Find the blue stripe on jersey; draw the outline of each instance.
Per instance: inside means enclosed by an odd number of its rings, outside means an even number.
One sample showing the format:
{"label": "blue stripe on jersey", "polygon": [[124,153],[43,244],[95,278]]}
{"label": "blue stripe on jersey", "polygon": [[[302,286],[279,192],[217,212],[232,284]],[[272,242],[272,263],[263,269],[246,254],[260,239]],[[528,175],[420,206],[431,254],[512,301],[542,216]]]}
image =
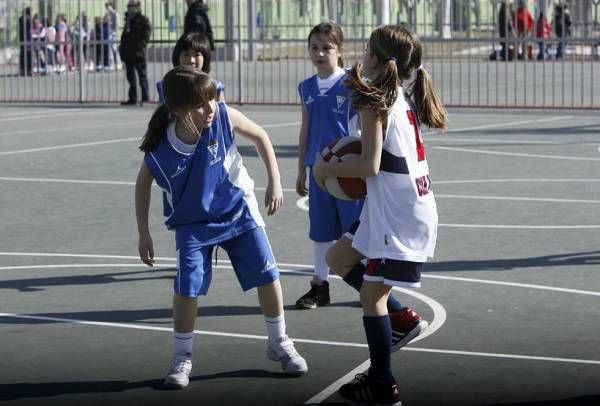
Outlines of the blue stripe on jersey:
{"label": "blue stripe on jersey", "polygon": [[350,90],[346,88],[344,84],[347,74],[345,74],[326,92],[322,95],[318,87],[317,74],[301,82],[298,86],[298,91],[304,108],[308,114],[307,144],[305,154],[304,164],[308,166],[314,165],[316,153],[320,153],[322,149],[335,139],[341,137],[349,135],[348,123],[357,113],[350,107]]}
{"label": "blue stripe on jersey", "polygon": [[[175,149],[166,134],[157,148],[145,155],[145,162],[158,184],[163,190],[164,213],[166,218],[165,223],[169,229],[191,225],[199,229],[198,235],[202,236],[202,243],[215,243],[225,240],[262,224],[262,219],[255,208],[256,202],[252,189],[253,184],[241,162],[241,158],[234,143],[233,132],[225,103],[218,102],[218,111],[210,128],[204,128],[192,153],[186,154]],[[169,131],[174,131],[173,126],[169,126]]]}
{"label": "blue stripe on jersey", "polygon": [[393,154],[382,148],[382,152],[380,166],[380,170],[393,173],[400,174],[409,174],[408,166],[405,157],[400,157]]}

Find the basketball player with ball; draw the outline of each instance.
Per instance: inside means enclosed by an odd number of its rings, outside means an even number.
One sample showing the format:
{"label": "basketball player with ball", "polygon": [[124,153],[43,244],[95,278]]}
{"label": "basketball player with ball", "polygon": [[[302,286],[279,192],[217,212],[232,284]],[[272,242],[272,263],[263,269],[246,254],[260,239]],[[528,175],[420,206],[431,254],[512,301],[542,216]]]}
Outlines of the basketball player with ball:
{"label": "basketball player with ball", "polygon": [[[343,34],[341,28],[333,22],[324,22],[313,27],[308,36],[308,51],[312,62],[318,72],[299,84],[298,89],[302,106],[302,121],[299,139],[298,177],[296,183],[296,190],[299,196],[309,196],[309,238],[313,241],[314,273],[310,290],[296,302],[297,309],[312,309],[330,304],[329,283],[329,268],[325,260],[326,254],[335,241],[340,239],[357,221],[362,209],[365,187],[352,191],[351,185],[359,180],[349,179],[348,195],[337,193],[337,198],[319,188],[313,176],[313,166],[315,162],[315,156],[331,147],[332,156],[343,157],[347,149],[338,147],[348,144],[348,148],[360,146],[358,116],[356,110],[352,109],[350,101],[351,92],[344,83],[348,75],[343,68]],[[391,294],[387,301],[387,308],[390,313],[394,334],[393,351],[399,349],[423,331],[429,325],[410,308],[403,307]],[[337,272],[351,286],[360,292],[366,267],[358,260],[352,267]],[[337,148],[334,141],[339,138],[341,138]],[[307,189],[307,168],[309,179]]]}
{"label": "basketball player with ball", "polygon": [[[358,224],[351,233],[346,233],[328,251],[326,260],[331,270],[347,279],[356,265],[367,259],[367,268],[360,292],[363,315],[363,323],[369,348],[371,365],[368,370],[340,388],[339,393],[348,403],[401,405],[398,387],[392,373],[391,356],[393,341],[393,313],[389,312],[386,303],[393,286],[413,288],[419,287],[422,267],[427,258],[433,256],[437,234],[438,216],[419,126],[421,122],[432,128],[446,129],[446,112],[435,91],[429,74],[422,64],[422,46],[419,38],[404,27],[388,25],[378,27],[373,31],[366,46],[362,63],[353,68],[345,82],[346,86],[353,91],[351,102],[353,108],[358,110],[361,124],[361,151],[352,159],[327,161],[318,154],[313,169],[314,180],[323,188],[327,189],[328,178],[348,178],[365,179],[367,194]],[[414,82],[407,83],[414,76]]]}

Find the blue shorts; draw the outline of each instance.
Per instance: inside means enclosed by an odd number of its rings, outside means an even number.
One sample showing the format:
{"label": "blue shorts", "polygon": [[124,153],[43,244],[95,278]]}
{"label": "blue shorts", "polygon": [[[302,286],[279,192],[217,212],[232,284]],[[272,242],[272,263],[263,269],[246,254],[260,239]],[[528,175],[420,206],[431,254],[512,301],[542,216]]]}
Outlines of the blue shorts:
{"label": "blue shorts", "polygon": [[[217,244],[227,252],[240,285],[244,291],[273,282],[279,279],[279,273],[266,233],[262,227],[258,227],[245,232],[238,236]],[[202,245],[191,230],[176,230],[177,265],[178,271],[174,281],[174,290],[177,295],[188,297],[197,297],[201,295],[206,295],[212,279],[212,272],[211,257],[215,245]]]}
{"label": "blue shorts", "polygon": [[319,242],[327,242],[339,239],[359,218],[363,204],[363,200],[356,200],[348,201],[335,198],[320,188],[314,179],[312,167],[310,167],[309,194],[309,222],[310,226],[309,237],[312,241]]}

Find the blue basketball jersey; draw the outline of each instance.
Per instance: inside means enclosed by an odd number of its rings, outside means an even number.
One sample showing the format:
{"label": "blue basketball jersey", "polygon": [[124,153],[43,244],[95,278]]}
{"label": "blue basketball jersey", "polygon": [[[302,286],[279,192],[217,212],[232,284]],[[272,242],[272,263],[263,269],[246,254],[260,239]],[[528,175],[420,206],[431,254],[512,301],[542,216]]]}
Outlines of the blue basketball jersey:
{"label": "blue basketball jersey", "polygon": [[[162,80],[156,82],[156,88],[159,100],[159,104],[164,104],[165,102],[162,86]],[[221,82],[217,80],[213,79],[213,81],[216,87],[217,91],[216,96],[216,100],[219,100],[219,98],[222,93],[225,89],[225,85]]]}
{"label": "blue basketball jersey", "polygon": [[352,132],[349,128],[356,122],[357,114],[351,107],[350,99],[351,91],[343,84],[348,74],[344,74],[336,83],[323,94],[318,89],[317,74],[299,83],[298,89],[302,104],[308,115],[307,141],[304,164],[308,166],[313,166],[315,162],[315,155],[319,152],[334,139],[348,135]]}
{"label": "blue basketball jersey", "polygon": [[218,111],[210,127],[203,129],[200,137],[195,145],[183,144],[175,134],[175,122],[170,122],[164,138],[156,149],[145,154],[144,159],[156,182],[163,192],[163,200],[165,223],[169,229],[193,227],[202,240],[198,243],[207,244],[214,244],[227,240],[256,227],[264,225],[253,190],[254,184],[242,162],[242,158],[236,147],[232,125],[224,102],[217,102]]}

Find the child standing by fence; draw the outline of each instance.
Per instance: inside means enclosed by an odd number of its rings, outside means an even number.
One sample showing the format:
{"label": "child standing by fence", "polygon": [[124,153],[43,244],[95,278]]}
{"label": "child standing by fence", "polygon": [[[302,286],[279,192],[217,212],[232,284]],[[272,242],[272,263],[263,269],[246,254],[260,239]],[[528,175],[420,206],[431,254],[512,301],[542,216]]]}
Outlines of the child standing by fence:
{"label": "child standing by fence", "polygon": [[[363,321],[370,353],[371,366],[366,374],[359,374],[354,381],[341,387],[339,393],[347,401],[354,404],[378,404],[401,405],[398,389],[391,368],[392,331],[391,320],[385,303],[393,286],[419,287],[421,270],[424,262],[433,255],[436,242],[438,216],[419,126],[421,122],[433,128],[446,128],[446,113],[434,90],[431,78],[422,65],[422,48],[419,38],[402,26],[381,26],[374,30],[366,47],[362,64],[353,69],[345,84],[355,92],[352,99],[353,106],[359,110],[362,132],[362,153],[358,158],[340,163],[326,163],[321,160],[314,165],[315,180],[322,186],[325,176],[366,178],[367,196],[353,239],[344,236],[328,251],[327,262],[333,271],[343,274],[365,258],[369,260],[360,294],[364,314]],[[416,71],[416,79],[411,91],[414,102],[405,94],[406,82]],[[368,78],[368,82],[363,79],[363,74]]]}
{"label": "child standing by fence", "polygon": [[266,132],[243,114],[221,102],[215,101],[216,88],[211,78],[199,70],[184,65],[167,72],[163,81],[165,103],[157,108],[150,121],[140,148],[145,154],[136,182],[135,205],[139,236],[139,254],[142,261],[152,267],[154,260],[154,249],[148,223],[151,188],[154,179],[161,188],[167,227],[175,232],[178,268],[174,283],[173,315],[174,319],[173,352],[172,366],[164,382],[166,387],[183,388],[188,385],[192,366],[192,348],[198,296],[207,294],[212,275],[211,255],[216,245],[227,251],[237,277],[244,292],[256,286],[268,333],[267,358],[280,362],[284,373],[295,375],[305,374],[308,370],[306,362],[297,352],[292,341],[286,334],[282,295],[278,269],[269,244],[253,190],[253,181],[248,175],[234,141],[234,132],[251,140],[255,146],[266,167],[268,180],[265,197],[265,205],[270,216],[281,207],[283,197],[278,168],[273,148]]}

